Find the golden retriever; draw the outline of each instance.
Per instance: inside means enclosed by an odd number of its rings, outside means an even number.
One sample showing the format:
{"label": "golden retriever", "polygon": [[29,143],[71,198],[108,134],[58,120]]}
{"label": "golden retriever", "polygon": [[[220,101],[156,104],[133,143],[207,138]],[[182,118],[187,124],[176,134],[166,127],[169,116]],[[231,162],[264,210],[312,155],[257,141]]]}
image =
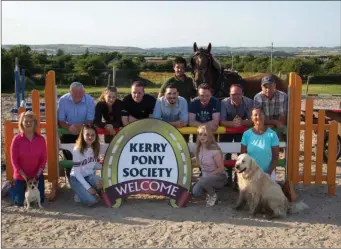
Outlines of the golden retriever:
{"label": "golden retriever", "polygon": [[273,181],[270,176],[259,167],[254,159],[247,154],[242,154],[238,156],[235,167],[238,175],[239,197],[235,209],[241,209],[245,201],[249,205],[249,214],[255,215],[257,211],[266,210],[267,216],[270,219],[274,218],[285,217],[287,213],[295,213],[307,208],[307,205],[303,203],[294,206],[290,204],[283,192],[280,185]]}

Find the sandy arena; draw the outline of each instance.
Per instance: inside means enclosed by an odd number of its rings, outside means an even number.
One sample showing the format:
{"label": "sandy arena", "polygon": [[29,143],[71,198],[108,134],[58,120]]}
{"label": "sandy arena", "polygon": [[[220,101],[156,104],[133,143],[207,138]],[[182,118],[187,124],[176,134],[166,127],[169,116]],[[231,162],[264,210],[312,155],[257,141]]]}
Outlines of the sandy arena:
{"label": "sandy arena", "polygon": [[[1,201],[2,221],[2,247],[33,247],[37,248],[70,247],[86,248],[99,247],[103,248],[110,247],[220,247],[228,248],[243,247],[324,247],[331,248],[340,247],[341,243],[341,160],[338,160],[336,196],[330,197],[327,193],[327,185],[315,185],[305,186],[301,184],[294,185],[299,199],[303,201],[311,208],[299,214],[290,215],[285,219],[269,221],[258,215],[254,218],[250,217],[246,209],[239,212],[232,209],[236,201],[237,193],[230,188],[226,187],[218,193],[223,202],[211,208],[206,208],[204,198],[193,198],[187,208],[172,209],[168,204],[168,200],[162,197],[142,195],[130,197],[119,209],[105,208],[103,201],[93,208],[84,207],[74,202],[72,193],[68,184],[64,185],[64,178],[60,179],[61,186],[56,202],[45,202],[43,211],[35,207],[28,211],[10,205],[8,198]],[[10,119],[9,110],[14,106],[14,96],[2,94],[2,125],[4,118]],[[327,105],[338,108],[339,99],[331,100],[318,100],[318,105]],[[277,167],[277,180],[284,180],[284,168]],[[303,151],[303,136],[301,142],[301,151]],[[312,162],[315,163],[314,148]],[[4,159],[4,153],[2,149],[2,164]],[[313,145],[317,137],[313,136]],[[326,172],[326,164],[323,171]]]}

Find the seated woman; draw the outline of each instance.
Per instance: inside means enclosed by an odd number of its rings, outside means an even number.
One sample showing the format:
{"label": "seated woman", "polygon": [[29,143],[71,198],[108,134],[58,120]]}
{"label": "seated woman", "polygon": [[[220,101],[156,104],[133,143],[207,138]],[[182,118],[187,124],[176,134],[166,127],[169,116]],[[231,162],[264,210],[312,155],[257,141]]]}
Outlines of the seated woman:
{"label": "seated woman", "polygon": [[266,128],[264,121],[265,118],[264,113],[261,108],[257,107],[252,110],[251,119],[254,125],[253,127],[248,130],[244,132],[241,142],[241,153],[246,153],[251,156],[264,171],[269,174],[275,182],[276,179],[275,169],[278,163],[279,155],[279,140],[276,132],[270,128]]}
{"label": "seated woman", "polygon": [[206,205],[208,207],[214,206],[217,200],[217,195],[215,192],[215,188],[223,188],[226,183],[227,183],[227,179],[224,168],[223,156],[221,151],[215,140],[211,130],[206,125],[200,125],[197,130],[198,137],[197,138],[196,156],[195,158],[201,169],[202,175],[197,183],[193,186],[193,190],[192,192],[194,196],[199,196],[203,193],[204,189],[208,194]]}
{"label": "seated woman", "polygon": [[99,158],[100,147],[99,138],[95,127],[91,125],[84,125],[82,128],[73,150],[73,166],[71,170],[70,177],[70,184],[72,189],[75,193],[75,201],[79,201],[85,205],[92,206],[97,203],[97,197],[96,199],[97,192],[103,188],[103,182],[100,176],[96,175],[96,169],[101,170],[102,166],[99,162],[98,164]]}
{"label": "seated woman", "polygon": [[113,135],[115,135],[115,131],[114,128],[122,127],[121,117],[122,101],[117,98],[117,87],[107,87],[102,93],[95,108],[95,114],[94,125],[98,128],[103,128],[107,130],[111,135],[104,135],[105,143],[110,143],[113,138]]}
{"label": "seated woman", "polygon": [[23,206],[24,204],[26,185],[26,181],[34,178],[38,179],[38,187],[40,194],[41,203],[44,203],[44,195],[45,191],[43,171],[45,169],[47,160],[47,155],[46,142],[44,137],[36,132],[36,129],[38,125],[36,117],[34,113],[29,111],[20,114],[18,123],[19,129],[19,134],[14,137],[12,141],[10,150],[12,167],[13,167],[13,177],[16,185],[9,189],[8,192],[13,204],[19,206]]}

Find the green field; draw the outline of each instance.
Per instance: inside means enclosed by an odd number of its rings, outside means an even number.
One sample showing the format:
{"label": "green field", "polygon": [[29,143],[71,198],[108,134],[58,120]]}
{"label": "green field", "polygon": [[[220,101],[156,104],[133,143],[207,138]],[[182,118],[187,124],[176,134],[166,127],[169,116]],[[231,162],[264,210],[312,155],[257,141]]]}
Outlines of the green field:
{"label": "green field", "polygon": [[[154,83],[155,84],[151,87],[146,88],[146,92],[150,93],[151,92],[158,92],[163,82],[175,74],[171,72],[141,72],[139,76],[147,81]],[[341,85],[317,84],[310,84],[308,93],[313,94],[341,94]],[[98,87],[86,86],[86,92],[96,97],[100,95],[101,92],[104,88],[104,86]],[[69,86],[65,85],[66,86],[62,86],[58,85],[57,91],[59,96],[64,94],[68,92]],[[126,94],[130,92],[130,88],[124,87],[118,87],[119,93]],[[250,77],[258,73],[240,73],[243,78]],[[302,84],[302,94],[305,94],[306,90],[306,84]],[[43,94],[43,87],[39,86],[38,90]],[[187,77],[191,77],[191,73],[186,73]]]}
{"label": "green field", "polygon": [[[341,86],[339,85],[331,85],[315,84],[311,84],[313,85],[309,85],[309,89],[308,93],[311,94],[341,94]],[[97,96],[100,95],[101,91],[103,91],[104,87],[86,87],[86,92],[91,95]],[[57,91],[59,96],[64,94],[68,92],[69,88],[69,86],[61,86],[63,87],[58,87]],[[153,88],[147,88],[144,90],[148,93],[155,92],[159,92],[160,86]],[[119,93],[126,94],[130,92],[130,88],[125,87],[123,88],[119,88],[118,86],[118,89]],[[302,85],[302,94],[305,94],[306,88],[306,84]],[[43,93],[43,91],[40,92]]]}

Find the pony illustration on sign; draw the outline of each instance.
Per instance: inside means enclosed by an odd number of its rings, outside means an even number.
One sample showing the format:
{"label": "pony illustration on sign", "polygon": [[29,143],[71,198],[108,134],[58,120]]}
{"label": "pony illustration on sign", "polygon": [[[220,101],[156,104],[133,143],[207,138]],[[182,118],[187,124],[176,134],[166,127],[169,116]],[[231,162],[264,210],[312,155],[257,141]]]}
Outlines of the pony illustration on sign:
{"label": "pony illustration on sign", "polygon": [[132,123],[126,126],[116,134],[108,148],[105,157],[103,168],[104,192],[103,194],[105,202],[108,207],[119,207],[122,203],[122,199],[133,194],[155,194],[169,197],[171,207],[181,207],[186,204],[190,196],[189,191],[191,184],[192,172],[190,155],[187,144],[182,135],[175,127],[163,121],[155,119],[143,119]]}

